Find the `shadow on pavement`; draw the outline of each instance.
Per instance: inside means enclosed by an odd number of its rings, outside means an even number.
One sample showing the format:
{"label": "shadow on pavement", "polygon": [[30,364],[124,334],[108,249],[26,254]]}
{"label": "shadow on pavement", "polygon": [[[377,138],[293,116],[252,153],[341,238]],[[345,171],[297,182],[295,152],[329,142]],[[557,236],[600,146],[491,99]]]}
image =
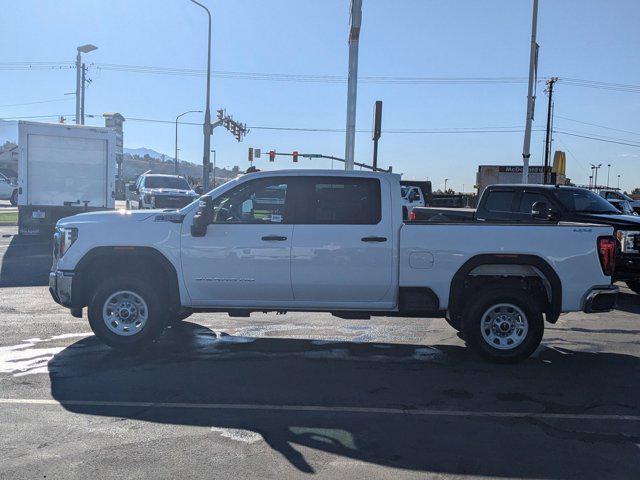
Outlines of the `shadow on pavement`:
{"label": "shadow on pavement", "polygon": [[480,362],[462,346],[442,345],[434,346],[373,343],[326,342],[297,339],[235,337],[214,332],[202,326],[186,323],[169,331],[158,345],[142,354],[124,355],[109,349],[92,337],[79,341],[55,355],[49,363],[52,394],[69,411],[93,415],[130,418],[159,423],[248,430],[257,433],[301,472],[317,471],[295,446],[305,446],[361,461],[415,471],[462,475],[537,478],[633,478],[640,470],[640,427],[636,421],[485,417],[393,414],[377,412],[302,411],[198,408],[162,408],[64,403],[72,401],[277,405],[421,409],[461,411],[526,412],[640,415],[640,360],[634,356],[543,348],[534,358],[515,366],[501,366]]}
{"label": "shadow on pavement", "polygon": [[617,307],[615,309],[630,313],[640,314],[640,295],[633,293],[620,292],[618,298]]}
{"label": "shadow on pavement", "polygon": [[43,286],[48,285],[48,276],[52,263],[52,244],[48,238],[13,235],[9,243],[0,245],[0,253],[2,257],[0,265],[0,287],[33,286]]}

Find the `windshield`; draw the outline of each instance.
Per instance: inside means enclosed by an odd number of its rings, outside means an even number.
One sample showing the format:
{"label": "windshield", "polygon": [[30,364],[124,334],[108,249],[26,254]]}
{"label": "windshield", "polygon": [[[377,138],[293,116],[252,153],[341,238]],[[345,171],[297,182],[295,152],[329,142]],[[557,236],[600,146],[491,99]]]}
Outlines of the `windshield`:
{"label": "windshield", "polygon": [[171,189],[190,190],[191,188],[185,178],[180,177],[148,176],[145,180],[144,184],[145,188],[166,188]]}
{"label": "windshield", "polygon": [[554,193],[556,197],[565,208],[570,211],[580,213],[613,214],[621,214],[618,210],[606,200],[600,196],[588,190],[580,189],[557,189]]}
{"label": "windshield", "polygon": [[402,197],[406,197],[409,190],[409,187],[403,186],[401,188],[401,195]]}

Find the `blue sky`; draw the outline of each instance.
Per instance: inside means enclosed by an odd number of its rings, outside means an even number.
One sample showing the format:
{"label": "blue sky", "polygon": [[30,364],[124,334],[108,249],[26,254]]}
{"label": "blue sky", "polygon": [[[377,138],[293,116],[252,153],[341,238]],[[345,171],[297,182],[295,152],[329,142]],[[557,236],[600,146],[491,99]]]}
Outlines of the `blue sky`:
{"label": "blue sky", "polygon": [[[527,77],[532,0],[363,0],[363,29],[360,37],[360,76],[423,77]],[[76,46],[91,42],[100,48],[86,56],[86,62],[194,69],[205,68],[206,18],[203,11],[186,0],[0,0],[4,21],[0,34],[0,62],[73,62]],[[203,0],[214,12],[213,70],[221,71],[346,76],[349,0],[237,0],[233,1]],[[635,0],[540,0],[538,39],[540,46],[539,77],[555,76],[627,84],[640,84],[640,3]],[[359,84],[357,128],[370,131],[373,102],[384,100],[383,129],[448,129],[523,126],[526,106],[526,82],[490,84]],[[430,178],[436,187],[445,181],[456,190],[473,186],[477,164],[520,164],[523,133],[384,133],[380,143],[380,163],[413,178]],[[212,82],[212,110],[222,107],[249,126],[344,129],[346,82],[283,82],[213,77]],[[183,111],[204,108],[204,77],[163,75],[91,69],[86,111],[91,115],[115,110],[130,118],[170,120]],[[561,82],[556,85],[556,128],[589,136],[595,134],[640,144],[640,93],[580,87]],[[74,97],[63,95],[75,89],[74,69],[0,71],[0,118],[74,113]],[[225,131],[217,128],[212,141],[220,166],[247,165],[247,147],[344,155],[344,132],[296,132],[253,128],[243,143],[238,143]],[[567,151],[568,175],[578,183],[588,182],[589,163],[603,163],[602,179],[610,162],[612,182],[621,173],[623,188],[640,187],[640,148],[558,134],[554,147]],[[125,125],[125,145],[173,153],[173,125],[129,120]],[[202,135],[200,126],[180,126],[181,158],[200,163],[202,154]],[[356,136],[356,160],[370,163],[372,150],[369,132]],[[543,130],[546,117],[546,99],[542,82],[538,87],[535,129]],[[535,131],[532,138],[532,166],[542,164],[544,132]],[[259,168],[290,168],[289,158],[270,164],[263,159]],[[331,167],[330,162],[305,160],[300,166]],[[609,130],[568,120],[572,119],[627,131]],[[202,121],[202,113],[182,117],[186,121]],[[61,101],[15,106],[6,105],[57,99]],[[87,123],[102,124],[102,119],[88,119]]]}

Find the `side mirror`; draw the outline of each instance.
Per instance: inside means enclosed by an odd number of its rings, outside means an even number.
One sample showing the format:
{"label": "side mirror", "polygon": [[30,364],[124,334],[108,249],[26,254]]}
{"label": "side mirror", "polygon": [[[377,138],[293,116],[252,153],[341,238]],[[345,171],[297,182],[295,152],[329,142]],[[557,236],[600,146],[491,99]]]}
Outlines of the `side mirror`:
{"label": "side mirror", "polygon": [[200,198],[198,210],[193,218],[193,222],[191,226],[191,235],[194,237],[203,237],[206,233],[208,225],[213,222],[213,200],[210,196],[206,195]]}
{"label": "side mirror", "polygon": [[195,187],[194,190],[198,195],[203,195],[204,191],[203,192],[203,187],[200,185],[199,185]]}
{"label": "side mirror", "polygon": [[559,219],[559,215],[557,211],[551,207],[548,206],[546,202],[539,201],[534,203],[533,203],[531,211],[532,216],[537,219],[553,221],[557,221]]}
{"label": "side mirror", "polygon": [[138,190],[136,186],[136,184],[129,184],[128,188],[129,190],[129,191],[133,192],[137,192]]}

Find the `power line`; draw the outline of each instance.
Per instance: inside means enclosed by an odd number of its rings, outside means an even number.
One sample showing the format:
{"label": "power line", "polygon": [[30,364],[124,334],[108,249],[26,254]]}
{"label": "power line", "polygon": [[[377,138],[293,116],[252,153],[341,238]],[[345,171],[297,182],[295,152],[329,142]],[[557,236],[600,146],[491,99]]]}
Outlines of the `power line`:
{"label": "power line", "polygon": [[64,101],[68,101],[72,99],[70,96],[66,98],[53,99],[45,100],[28,102],[11,104],[0,105],[0,107],[9,107],[22,106],[38,104],[57,102]]}
{"label": "power line", "polygon": [[610,143],[622,145],[634,147],[640,147],[640,143],[631,143],[623,141],[610,140],[602,138],[599,138],[591,136],[572,133],[565,131],[554,129],[554,132],[559,134],[582,138],[587,139],[595,140],[607,143]]}
{"label": "power line", "polygon": [[637,132],[626,130],[615,128],[599,124],[591,123],[578,120],[555,114],[556,118],[559,118],[573,122],[586,125],[593,126],[609,130],[636,135],[640,135],[640,132]]}
{"label": "power line", "polygon": [[[416,85],[424,84],[439,85],[452,85],[517,84],[526,82],[528,77],[512,76],[481,76],[463,77],[449,76],[437,77],[415,76],[361,76],[358,82],[374,84],[393,84]],[[230,79],[264,81],[315,83],[346,83],[346,76],[335,75],[305,74],[293,74],[258,72],[246,72],[218,70],[212,72],[213,77]],[[93,68],[100,70],[147,74],[183,76],[203,76],[207,74],[204,70],[196,69],[105,63],[94,63],[88,65]],[[558,81],[568,86],[573,86],[631,93],[640,93],[640,85],[598,81],[568,77],[560,77]],[[74,68],[73,62],[64,61],[60,62],[6,62],[0,63],[0,70],[30,70],[63,69]],[[537,81],[545,81],[549,78],[541,77]]]}

